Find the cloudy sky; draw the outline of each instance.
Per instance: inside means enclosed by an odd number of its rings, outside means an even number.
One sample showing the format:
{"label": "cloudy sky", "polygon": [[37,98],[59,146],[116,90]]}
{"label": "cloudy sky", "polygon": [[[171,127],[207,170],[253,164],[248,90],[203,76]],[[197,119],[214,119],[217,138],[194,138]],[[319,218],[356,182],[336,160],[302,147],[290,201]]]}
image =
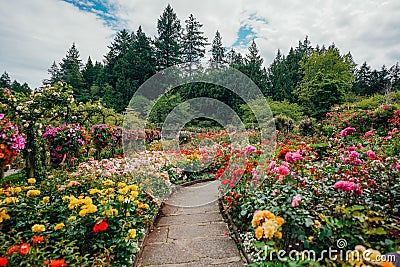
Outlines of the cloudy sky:
{"label": "cloudy sky", "polygon": [[90,54],[93,60],[101,61],[116,32],[125,28],[135,32],[140,24],[146,34],[152,37],[156,36],[156,26],[157,20],[168,3],[172,6],[183,24],[191,13],[202,23],[205,34],[211,42],[216,30],[220,31],[225,45],[246,53],[248,43],[254,38],[265,61],[265,67],[270,64],[279,48],[285,55],[291,46],[295,47],[307,34],[313,46],[334,43],[344,53],[351,51],[357,64],[361,64],[365,61],[374,68],[379,68],[383,65],[391,66],[400,60],[400,1],[396,0],[381,1],[375,0],[311,0],[307,1],[291,0],[205,0],[199,1],[177,0],[40,0],[0,0],[0,73],[7,71],[13,80],[27,82],[33,88],[40,86],[43,79],[48,78],[47,70],[53,61],[60,62],[74,41],[85,63]]}

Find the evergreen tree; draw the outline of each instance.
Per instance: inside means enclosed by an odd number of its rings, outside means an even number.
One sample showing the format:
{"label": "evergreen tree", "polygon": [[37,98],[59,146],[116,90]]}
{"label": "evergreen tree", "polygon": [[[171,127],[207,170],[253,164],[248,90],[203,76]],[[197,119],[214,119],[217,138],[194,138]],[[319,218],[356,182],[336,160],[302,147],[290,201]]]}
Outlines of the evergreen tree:
{"label": "evergreen tree", "polygon": [[48,73],[50,76],[50,78],[48,79],[43,80],[43,84],[46,85],[51,85],[61,80],[62,80],[61,75],[60,69],[56,62],[54,60],[53,63],[49,69],[48,68]]}
{"label": "evergreen tree", "polygon": [[185,26],[185,32],[183,36],[182,43],[182,50],[183,62],[192,64],[199,62],[201,58],[205,56],[205,47],[208,43],[206,37],[204,37],[204,32],[201,31],[202,24],[201,24],[194,18],[193,14],[190,14],[189,18],[185,21],[186,25]]}
{"label": "evergreen tree", "polygon": [[8,73],[6,72],[5,72],[1,75],[0,80],[0,88],[9,88],[11,85],[11,79]]}
{"label": "evergreen tree", "polygon": [[389,70],[389,78],[391,83],[392,89],[392,91],[395,91],[400,90],[400,67],[398,61],[396,64],[392,66]]}
{"label": "evergreen tree", "polygon": [[244,65],[241,69],[239,66],[239,70],[240,70],[250,78],[260,89],[263,93],[264,94],[266,94],[266,74],[264,69],[263,71],[262,63],[263,65],[263,60],[259,54],[259,51],[256,44],[254,40],[253,40],[248,50],[249,51],[244,60]]}
{"label": "evergreen tree", "polygon": [[180,45],[182,32],[181,27],[180,21],[169,3],[158,20],[157,25],[158,36],[155,41],[156,53],[157,65],[158,69],[163,69],[172,66],[181,62],[181,52]]}
{"label": "evergreen tree", "polygon": [[371,70],[370,65],[369,67],[365,61],[358,70],[357,68],[354,74],[355,78],[353,83],[352,90],[355,94],[361,95],[365,95],[370,94],[371,88]]}
{"label": "evergreen tree", "polygon": [[75,98],[79,101],[84,101],[82,102],[88,101],[89,95],[88,91],[84,87],[84,82],[81,71],[81,67],[82,65],[79,53],[74,42],[71,47],[67,52],[66,56],[62,60],[60,64],[60,74],[62,81],[66,82],[72,86]]}
{"label": "evergreen tree", "polygon": [[225,53],[226,49],[223,45],[221,36],[218,30],[217,30],[214,38],[212,42],[212,47],[210,51],[211,53],[211,57],[210,61],[212,66],[217,66],[225,63]]}
{"label": "evergreen tree", "polygon": [[233,48],[227,53],[226,58],[226,60],[230,67],[239,68],[241,68],[244,63],[243,56],[238,52],[236,52]]}

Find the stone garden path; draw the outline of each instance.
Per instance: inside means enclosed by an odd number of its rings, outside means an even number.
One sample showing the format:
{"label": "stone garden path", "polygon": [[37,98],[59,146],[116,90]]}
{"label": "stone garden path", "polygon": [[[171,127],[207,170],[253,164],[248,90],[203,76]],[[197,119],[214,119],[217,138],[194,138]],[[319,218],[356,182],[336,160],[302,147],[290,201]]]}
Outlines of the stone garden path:
{"label": "stone garden path", "polygon": [[229,267],[244,266],[242,259],[234,241],[229,236],[229,230],[220,213],[217,198],[217,182],[208,182],[182,188],[173,194],[161,210],[161,215],[159,219],[156,223],[153,230],[146,238],[137,266],[155,267],[156,266],[166,267],[179,266],[202,266]]}

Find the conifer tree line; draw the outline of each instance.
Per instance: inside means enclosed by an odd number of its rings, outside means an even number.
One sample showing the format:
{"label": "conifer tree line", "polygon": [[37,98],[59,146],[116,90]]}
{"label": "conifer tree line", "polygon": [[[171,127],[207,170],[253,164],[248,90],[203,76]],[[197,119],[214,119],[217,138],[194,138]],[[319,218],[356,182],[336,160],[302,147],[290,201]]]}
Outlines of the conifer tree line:
{"label": "conifer tree line", "polygon": [[[333,105],[342,103],[349,93],[366,96],[400,89],[400,67],[398,63],[389,68],[384,66],[378,70],[374,70],[365,62],[360,66],[356,65],[350,52],[343,55],[335,45],[312,47],[307,37],[285,55],[278,49],[275,59],[267,68],[263,66],[264,61],[254,40],[249,45],[247,53],[243,55],[234,49],[228,49],[224,46],[222,34],[217,30],[213,39],[209,41],[202,30],[203,25],[191,13],[183,24],[169,4],[157,20],[157,36],[152,38],[144,33],[140,25],[134,33],[125,29],[118,32],[110,45],[103,62],[93,62],[90,56],[84,64],[74,43],[59,63],[54,61],[48,71],[50,77],[42,82],[46,84],[52,84],[61,80],[68,83],[73,87],[75,98],[81,102],[101,100],[107,107],[113,108],[118,112],[123,112],[139,86],[158,71],[180,63],[197,63],[207,56],[211,65],[223,64],[238,69],[252,79],[266,97],[276,101],[288,101],[304,107],[306,114],[319,117]],[[174,92],[174,102],[200,96],[206,96],[218,99],[234,107],[238,107],[243,103],[228,90],[205,84],[184,86]],[[11,88],[10,80],[4,73],[0,80],[1,84]]]}

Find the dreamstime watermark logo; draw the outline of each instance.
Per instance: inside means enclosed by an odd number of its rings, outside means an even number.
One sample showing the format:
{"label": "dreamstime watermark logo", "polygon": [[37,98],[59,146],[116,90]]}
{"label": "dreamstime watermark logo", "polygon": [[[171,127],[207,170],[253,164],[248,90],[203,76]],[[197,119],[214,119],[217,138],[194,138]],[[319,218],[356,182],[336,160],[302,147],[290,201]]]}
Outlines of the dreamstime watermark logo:
{"label": "dreamstime watermark logo", "polygon": [[[207,84],[224,88],[241,98],[254,114],[260,138],[259,144],[262,155],[261,161],[271,157],[275,149],[276,144],[275,127],[273,116],[266,100],[261,91],[251,79],[236,69],[225,66],[212,66],[207,63],[185,64],[176,65],[159,72],[150,78],[138,88],[127,108],[123,124],[124,144],[124,153],[126,157],[137,157],[138,152],[143,154],[142,162],[147,156],[145,140],[137,137],[145,132],[150,115],[160,99],[169,95],[172,90],[180,86],[192,84],[192,90],[196,90],[196,83]],[[180,150],[179,139],[182,130],[190,121],[200,118],[205,118],[215,121],[225,129],[229,136],[232,150],[242,150],[250,145],[249,134],[244,124],[236,112],[225,103],[217,99],[206,97],[199,97],[186,100],[173,108],[169,114],[162,114],[165,119],[162,123],[161,133],[162,154],[174,162]],[[242,167],[244,161],[236,160],[232,158],[229,167],[221,178],[203,188],[193,192],[193,203],[168,203],[181,206],[196,206],[209,203],[218,199],[218,187],[223,179],[230,179],[234,170]],[[187,189],[162,181],[159,174],[153,177],[149,176],[141,180],[141,186],[159,200],[168,201],[172,189],[182,191]],[[205,164],[191,165],[178,165],[178,169],[188,172],[201,172],[212,162],[208,160]],[[205,139],[200,144],[199,150],[206,150],[208,155],[215,155],[217,146],[211,139]],[[231,186],[238,182],[241,178],[236,176],[234,181],[231,181]],[[138,169],[137,163],[133,163],[132,169]],[[210,191],[216,192],[214,196],[210,198]],[[142,165],[146,165],[143,161]]]}
{"label": "dreamstime watermark logo", "polygon": [[378,264],[385,261],[392,262],[396,262],[396,256],[392,254],[385,255],[381,255],[378,251],[370,249],[366,249],[362,246],[356,246],[354,250],[347,248],[347,241],[344,239],[338,239],[336,242],[336,247],[329,247],[319,252],[312,250],[305,249],[303,250],[299,250],[293,249],[289,251],[283,250],[276,250],[267,246],[257,252],[257,261],[274,261],[276,258],[280,261],[292,261],[303,260],[301,261],[309,260],[321,262],[327,259],[334,261],[351,262],[355,263],[362,262],[367,262],[373,264]]}

